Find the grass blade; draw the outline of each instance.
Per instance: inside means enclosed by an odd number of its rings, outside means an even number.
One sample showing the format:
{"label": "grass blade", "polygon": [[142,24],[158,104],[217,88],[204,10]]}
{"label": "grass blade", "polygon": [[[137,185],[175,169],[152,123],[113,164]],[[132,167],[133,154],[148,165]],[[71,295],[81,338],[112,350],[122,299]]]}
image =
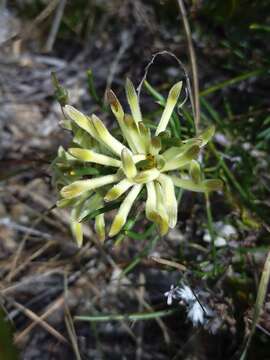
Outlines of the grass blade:
{"label": "grass blade", "polygon": [[266,296],[270,275],[270,251],[269,251],[265,262],[259,286],[258,292],[254,309],[254,312],[252,324],[250,333],[243,352],[241,356],[240,360],[244,360],[246,358],[247,352],[249,347],[256,328],[264,302]]}
{"label": "grass blade", "polygon": [[243,81],[251,77],[254,77],[262,74],[267,70],[265,69],[258,69],[253,71],[242,74],[239,75],[231,79],[221,82],[206,89],[200,92],[200,96],[205,96],[224,88],[235,84],[239,82]]}

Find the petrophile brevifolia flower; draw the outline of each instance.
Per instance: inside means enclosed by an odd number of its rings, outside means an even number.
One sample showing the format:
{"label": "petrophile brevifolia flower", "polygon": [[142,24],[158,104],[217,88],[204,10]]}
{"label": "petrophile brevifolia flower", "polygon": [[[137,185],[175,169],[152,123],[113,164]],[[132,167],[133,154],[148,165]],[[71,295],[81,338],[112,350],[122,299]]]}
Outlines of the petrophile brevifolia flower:
{"label": "petrophile brevifolia flower", "polygon": [[97,115],[93,114],[89,116],[82,113],[70,105],[66,105],[62,108],[66,118],[65,126],[73,132],[73,145],[66,151],[61,147],[55,161],[56,175],[63,175],[57,178],[61,196],[58,206],[63,207],[71,207],[71,228],[80,246],[83,240],[82,222],[93,218],[95,222],[95,229],[100,239],[105,240],[105,232],[104,209],[118,209],[110,227],[108,235],[112,237],[119,233],[126,223],[135,201],[145,202],[145,217],[156,224],[161,235],[166,234],[170,228],[174,228],[177,222],[178,205],[175,193],[175,187],[198,192],[206,192],[221,189],[221,180],[205,179],[197,159],[202,147],[204,147],[214,134],[214,128],[210,127],[196,137],[182,140],[172,137],[167,129],[168,124],[172,116],[182,88],[182,82],[177,82],[170,90],[160,120],[155,128],[146,121],[142,115],[137,94],[131,81],[127,79],[125,87],[127,99],[130,109],[130,114],[126,113],[113,91],[108,91],[107,98],[113,113],[118,123],[120,131],[114,135]]}

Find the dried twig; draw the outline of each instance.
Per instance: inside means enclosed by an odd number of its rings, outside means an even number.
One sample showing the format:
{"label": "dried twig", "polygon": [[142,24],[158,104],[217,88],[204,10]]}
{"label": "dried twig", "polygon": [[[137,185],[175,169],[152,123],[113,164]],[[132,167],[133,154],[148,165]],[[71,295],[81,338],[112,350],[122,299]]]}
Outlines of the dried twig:
{"label": "dried twig", "polygon": [[125,31],[122,33],[121,40],[121,44],[113,62],[109,70],[109,73],[107,77],[106,91],[111,88],[111,85],[116,72],[120,61],[128,47],[130,46],[132,37],[127,31]]}
{"label": "dried twig", "polygon": [[36,29],[38,25],[39,25],[53,12],[57,5],[59,1],[60,0],[51,0],[53,1],[49,2],[45,9],[32,21],[30,26],[26,28],[23,32],[14,34],[12,37],[3,42],[0,46],[0,48],[3,47],[7,46],[18,40],[25,40],[31,37],[36,33]]}
{"label": "dried twig", "polygon": [[185,271],[188,269],[185,266],[179,263],[165,259],[160,258],[158,257],[150,256],[150,259],[158,263],[172,267],[173,267],[181,271]]}
{"label": "dried twig", "polygon": [[22,264],[16,266],[16,267],[10,275],[9,273],[9,281],[10,281],[15,277],[27,266],[36,258],[38,257],[51,247],[54,242],[52,241],[50,241],[46,243],[40,248],[36,251],[32,253],[30,257],[25,260]]}
{"label": "dried twig", "polygon": [[[39,318],[39,319],[44,320],[48,317],[54,312],[58,309],[63,306],[64,302],[64,298],[62,294],[60,297],[56,299],[53,303]],[[22,331],[16,334],[14,340],[15,344],[18,344],[24,341],[25,338],[38,323],[38,321],[34,320],[33,321],[33,322]]]}
{"label": "dried twig", "polygon": [[65,276],[64,285],[64,295],[65,299],[64,303],[65,317],[65,322],[71,343],[76,359],[77,360],[81,360],[81,357],[78,344],[77,337],[72,317],[69,308],[67,304],[68,294],[68,284],[67,279]]}
{"label": "dried twig", "polygon": [[194,50],[191,32],[184,4],[182,0],[177,0],[182,17],[188,44],[189,55],[191,64],[192,74],[193,86],[193,90],[195,105],[195,124],[197,132],[199,128],[200,116],[200,112],[199,91],[199,85],[198,72],[196,58],[195,50]]}
{"label": "dried twig", "polygon": [[180,59],[173,53],[169,51],[165,50],[154,53],[152,56],[152,58],[148,63],[145,68],[143,76],[137,88],[138,96],[140,98],[142,87],[147,79],[148,73],[150,69],[150,68],[154,63],[156,59],[158,56],[167,55],[172,57],[178,64],[181,69],[184,73],[187,89],[188,95],[190,99],[192,110],[195,116],[195,114],[194,110],[193,97],[191,89],[189,76],[187,71],[184,65]]}
{"label": "dried twig", "polygon": [[50,239],[52,236],[49,234],[45,232],[42,232],[38,230],[19,224],[12,220],[8,217],[4,217],[6,218],[0,218],[0,225],[5,227],[19,231],[23,233],[27,233],[30,235],[38,236],[45,239]]}
{"label": "dried twig", "polygon": [[19,281],[14,283],[10,286],[3,288],[1,288],[0,295],[3,296],[9,296],[13,295],[14,292],[24,290],[28,288],[29,287],[33,287],[37,283],[44,281],[44,278],[51,276],[53,274],[57,274],[61,273],[61,271],[57,269],[53,269],[53,270],[48,271],[39,275],[34,274],[34,275],[26,277],[26,279],[20,280]]}
{"label": "dried twig", "polygon": [[39,316],[29,309],[15,301],[11,301],[12,305],[14,306],[22,312],[28,317],[32,320],[36,321],[35,322],[41,326],[46,330],[53,336],[63,343],[68,343],[67,339],[56,330]]}
{"label": "dried twig", "polygon": [[52,25],[47,41],[44,48],[45,51],[48,52],[52,51],[55,40],[58,32],[62,17],[63,17],[64,11],[66,4],[66,0],[60,0],[57,10],[56,10]]}
{"label": "dried twig", "polygon": [[9,283],[11,281],[13,277],[13,273],[15,272],[18,262],[20,256],[22,252],[26,242],[28,239],[30,235],[30,231],[34,229],[43,219],[43,217],[47,215],[55,206],[53,206],[53,207],[47,210],[38,216],[38,217],[33,223],[33,224],[28,230],[25,234],[18,248],[13,261],[11,265],[10,271],[6,278]]}

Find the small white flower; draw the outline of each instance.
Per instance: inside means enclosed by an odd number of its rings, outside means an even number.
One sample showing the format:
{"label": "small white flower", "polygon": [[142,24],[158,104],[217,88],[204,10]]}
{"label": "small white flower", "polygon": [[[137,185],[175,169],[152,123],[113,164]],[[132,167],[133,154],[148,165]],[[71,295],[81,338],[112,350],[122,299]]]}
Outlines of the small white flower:
{"label": "small white flower", "polygon": [[204,324],[204,312],[202,306],[198,303],[200,302],[196,301],[189,307],[187,316],[192,322],[194,326],[198,326],[200,324]]}
{"label": "small white flower", "polygon": [[195,297],[193,292],[192,292],[191,288],[185,285],[183,285],[183,287],[177,291],[177,294],[179,297],[180,298],[187,303],[188,303],[192,302],[196,300],[196,297]]}
{"label": "small white flower", "polygon": [[[186,306],[188,319],[192,322],[194,326],[204,325],[208,320],[209,318],[213,318],[215,314],[206,304],[201,304],[198,300],[194,292],[190,287],[186,285],[182,285],[182,287],[171,285],[170,290],[164,294],[167,299],[167,304],[171,306],[173,299],[182,300],[182,305]],[[199,293],[201,295],[203,294],[200,290]]]}
{"label": "small white flower", "polygon": [[164,294],[165,297],[167,297],[167,304],[170,305],[172,304],[173,299],[176,299],[177,297],[177,293],[179,289],[178,287],[174,287],[174,285],[171,285],[170,288],[170,290],[165,293]]}

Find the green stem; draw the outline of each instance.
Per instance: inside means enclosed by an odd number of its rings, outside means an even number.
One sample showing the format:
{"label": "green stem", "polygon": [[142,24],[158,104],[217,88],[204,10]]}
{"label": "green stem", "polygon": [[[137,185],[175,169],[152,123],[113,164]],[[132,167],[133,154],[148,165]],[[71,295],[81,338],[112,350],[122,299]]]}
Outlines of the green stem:
{"label": "green stem", "polygon": [[247,79],[251,77],[257,76],[262,74],[268,70],[266,69],[259,69],[246,73],[242,74],[231,79],[221,82],[206,89],[200,92],[200,96],[205,96],[209,94],[217,91],[228,86],[230,86]]}
{"label": "green stem", "polygon": [[212,214],[210,201],[208,193],[205,193],[206,206],[206,210],[208,223],[208,229],[211,239],[211,250],[212,258],[214,266],[214,276],[216,273],[216,251],[215,242],[216,236],[214,227]]}
{"label": "green stem", "polygon": [[153,224],[150,225],[143,233],[139,233],[131,230],[127,230],[126,232],[127,236],[133,239],[138,240],[143,240],[147,238],[152,232],[155,226],[154,222]]}
{"label": "green stem", "polygon": [[99,96],[98,95],[94,84],[93,73],[91,69],[87,70],[87,77],[88,91],[90,95],[97,103],[102,109],[103,107],[103,103]]}
{"label": "green stem", "polygon": [[209,148],[218,160],[219,160],[221,168],[222,168],[229,179],[234,186],[239,192],[242,197],[248,202],[250,202],[249,196],[241,186],[232,173],[227,166],[225,162],[220,155],[216,149],[214,144],[211,141],[209,144]]}
{"label": "green stem", "polygon": [[118,321],[127,320],[131,321],[142,320],[147,320],[154,319],[171,315],[171,314],[175,313],[176,309],[173,309],[169,310],[164,310],[148,313],[144,313],[122,314],[101,315],[91,316],[75,316],[74,320],[82,321],[95,322],[114,321]]}

